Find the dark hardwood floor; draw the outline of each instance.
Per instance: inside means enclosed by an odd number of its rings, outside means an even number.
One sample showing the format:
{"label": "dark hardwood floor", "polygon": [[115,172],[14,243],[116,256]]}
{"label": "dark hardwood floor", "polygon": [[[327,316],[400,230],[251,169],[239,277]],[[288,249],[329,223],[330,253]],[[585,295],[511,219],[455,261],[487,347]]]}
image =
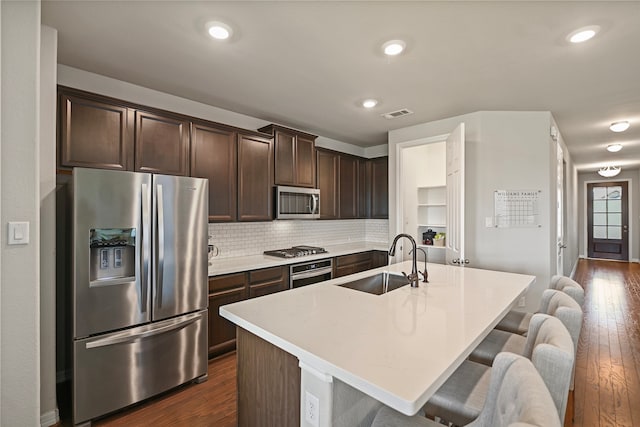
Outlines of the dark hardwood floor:
{"label": "dark hardwood floor", "polygon": [[599,260],[583,260],[579,261],[575,278],[585,289],[584,321],[576,359],[576,378],[573,399],[574,413],[573,422],[568,418],[564,426],[640,426],[640,264]]}
{"label": "dark hardwood floor", "polygon": [[[585,289],[585,319],[577,353],[575,390],[570,400],[569,414],[573,412],[573,419],[568,415],[564,426],[640,426],[640,264],[595,260],[579,260],[575,278]],[[209,380],[202,384],[190,384],[122,412],[94,422],[95,426],[204,426],[229,427],[237,425],[236,402],[236,354],[232,353],[209,362]],[[64,425],[69,425],[68,417]]]}
{"label": "dark hardwood floor", "polygon": [[[237,414],[236,405],[237,395],[236,372],[236,352],[209,361],[208,374],[208,380],[201,384],[188,384],[125,410],[93,422],[92,425],[100,427],[133,426],[176,427],[233,427],[237,425]],[[60,408],[62,412],[62,426],[71,426],[69,407],[70,392],[67,384],[66,391],[59,392],[59,398],[67,403],[60,402]]]}

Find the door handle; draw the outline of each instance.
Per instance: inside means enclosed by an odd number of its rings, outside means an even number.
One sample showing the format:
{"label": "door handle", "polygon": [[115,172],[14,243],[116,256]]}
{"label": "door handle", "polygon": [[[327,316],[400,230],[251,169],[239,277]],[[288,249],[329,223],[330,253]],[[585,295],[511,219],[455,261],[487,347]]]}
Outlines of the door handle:
{"label": "door handle", "polygon": [[173,321],[169,324],[165,325],[140,333],[125,333],[113,336],[86,343],[86,349],[103,347],[123,343],[134,342],[139,340],[186,327],[187,326],[202,318],[202,313],[196,313],[178,322]]}
{"label": "door handle", "polygon": [[157,238],[158,242],[157,244],[158,248],[157,255],[158,266],[156,275],[157,279],[156,283],[157,285],[157,300],[158,308],[162,307],[163,294],[162,296],[163,282],[164,258],[165,230],[164,225],[163,191],[163,185],[157,185],[157,223],[158,231]]}
{"label": "door handle", "polygon": [[142,212],[142,220],[140,240],[141,250],[141,262],[142,266],[141,271],[141,286],[140,311],[144,314],[147,310],[148,287],[150,282],[149,271],[149,266],[150,256],[149,252],[150,226],[150,209],[149,190],[147,184],[142,184],[141,191],[141,200],[142,204],[141,208]]}
{"label": "door handle", "polygon": [[564,244],[560,243],[558,243],[559,248],[562,249],[564,249],[568,247]]}

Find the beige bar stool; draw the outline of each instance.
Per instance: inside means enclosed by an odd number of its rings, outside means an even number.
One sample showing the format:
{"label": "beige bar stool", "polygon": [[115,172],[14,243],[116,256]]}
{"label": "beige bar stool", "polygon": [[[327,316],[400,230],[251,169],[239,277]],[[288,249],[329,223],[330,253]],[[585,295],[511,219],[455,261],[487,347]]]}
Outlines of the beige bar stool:
{"label": "beige bar stool", "polygon": [[[526,352],[523,356],[530,359],[545,383],[552,397],[555,406],[558,419],[564,419],[574,359],[573,343],[567,330],[559,319],[545,314],[535,314],[532,318],[529,331],[529,345]],[[465,425],[478,417],[487,399],[491,367],[466,359],[460,366],[446,381],[440,389],[429,399],[424,408],[427,415],[439,418],[457,425]]]}
{"label": "beige bar stool", "polygon": [[[536,369],[530,361],[524,357],[508,353],[501,353],[496,357],[488,388],[486,402],[477,418],[468,424],[469,427],[496,427],[519,426],[560,427],[561,423],[556,412],[554,403],[545,385]],[[441,427],[443,425],[420,416],[408,417],[385,406],[378,411],[371,427]]]}

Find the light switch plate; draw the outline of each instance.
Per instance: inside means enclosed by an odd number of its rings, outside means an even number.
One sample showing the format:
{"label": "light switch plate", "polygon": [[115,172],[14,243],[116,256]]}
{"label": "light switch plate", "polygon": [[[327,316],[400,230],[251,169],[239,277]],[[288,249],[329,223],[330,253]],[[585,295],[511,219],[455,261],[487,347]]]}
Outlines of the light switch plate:
{"label": "light switch plate", "polygon": [[8,222],[8,244],[12,245],[29,244],[29,222]]}
{"label": "light switch plate", "polygon": [[493,227],[493,218],[491,217],[485,217],[485,227],[489,228]]}

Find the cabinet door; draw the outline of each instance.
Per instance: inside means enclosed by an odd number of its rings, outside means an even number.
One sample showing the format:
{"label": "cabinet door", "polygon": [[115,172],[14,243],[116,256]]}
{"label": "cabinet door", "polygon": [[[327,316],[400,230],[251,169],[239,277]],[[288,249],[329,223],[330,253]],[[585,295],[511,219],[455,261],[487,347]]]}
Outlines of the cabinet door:
{"label": "cabinet door", "polygon": [[219,314],[219,307],[225,305],[244,300],[247,298],[246,291],[246,277],[245,273],[241,273],[215,277],[209,279],[209,298],[208,319],[209,323],[208,330],[208,344],[210,356],[216,356],[235,349],[236,335],[236,328],[234,324],[223,318]]}
{"label": "cabinet door", "polygon": [[209,212],[208,217],[210,222],[221,221],[231,222],[236,220],[236,211],[237,201],[236,197],[237,183],[237,145],[236,132],[221,128],[217,128],[193,122],[192,127],[191,156],[191,176],[195,177],[208,178],[209,182]]}
{"label": "cabinet door", "polygon": [[279,131],[275,131],[275,138],[274,146],[275,154],[275,185],[296,185],[295,164],[295,135]]}
{"label": "cabinet door", "polygon": [[306,187],[314,188],[316,175],[315,170],[315,144],[314,139],[308,138],[299,135],[296,137],[295,152],[295,161],[296,185]]}
{"label": "cabinet door", "polygon": [[189,122],[181,119],[136,110],[135,145],[135,171],[175,175],[188,176],[189,157]]}
{"label": "cabinet door", "polygon": [[273,219],[272,202],[274,196],[273,187],[273,143],[271,139],[244,135],[239,135],[238,140],[238,221],[264,221]]}
{"label": "cabinet door", "polygon": [[387,266],[389,263],[389,259],[388,252],[386,251],[373,251],[372,266],[372,268],[376,268],[383,267]]}
{"label": "cabinet door", "polygon": [[257,297],[281,291],[288,289],[288,267],[283,266],[251,271],[249,273],[249,298]]}
{"label": "cabinet door", "polygon": [[341,155],[339,162],[339,206],[340,218],[356,218],[358,215],[358,159],[350,156]]}
{"label": "cabinet door", "polygon": [[358,218],[371,218],[371,160],[359,159],[358,162]]}
{"label": "cabinet door", "polygon": [[382,157],[371,160],[371,218],[388,218],[388,157]]}
{"label": "cabinet door", "polygon": [[59,137],[58,146],[59,154],[58,159],[60,167],[86,167],[121,170],[131,170],[133,157],[133,128],[130,118],[130,111],[125,107],[112,104],[105,100],[86,98],[61,91],[59,98]]}
{"label": "cabinet door", "polygon": [[373,260],[372,251],[368,251],[344,256],[336,257],[334,277],[340,277],[368,270],[373,268]]}
{"label": "cabinet door", "polygon": [[338,209],[338,156],[333,153],[321,150],[317,150],[317,181],[320,192],[320,219],[337,219],[339,214]]}

